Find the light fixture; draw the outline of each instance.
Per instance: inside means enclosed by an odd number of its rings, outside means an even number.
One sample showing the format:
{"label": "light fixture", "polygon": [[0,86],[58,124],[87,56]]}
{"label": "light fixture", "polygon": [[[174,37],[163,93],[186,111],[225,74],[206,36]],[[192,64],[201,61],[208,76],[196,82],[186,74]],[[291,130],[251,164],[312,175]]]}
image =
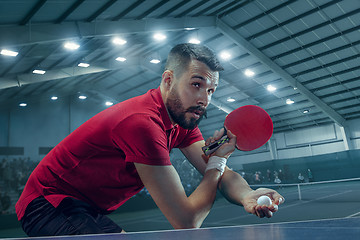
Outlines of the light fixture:
{"label": "light fixture", "polygon": [[294,101],[290,99],[287,99],[286,102],[286,104],[290,105],[294,103]]}
{"label": "light fixture", "polygon": [[72,50],[77,50],[80,46],[80,45],[74,42],[66,42],[64,45],[65,48]]}
{"label": "light fixture", "polygon": [[86,68],[90,66],[90,64],[89,63],[81,62],[77,65],[77,66]]}
{"label": "light fixture", "polygon": [[188,31],[195,30],[197,28],[187,27],[185,28],[184,29]]}
{"label": "light fixture", "polygon": [[51,99],[52,100],[54,101],[58,99],[58,97],[56,96],[52,96]]}
{"label": "light fixture", "polygon": [[269,92],[274,92],[277,88],[271,85],[269,85],[268,84],[267,89]]}
{"label": "light fixture", "polygon": [[13,51],[5,49],[2,49],[0,53],[1,55],[12,56],[14,57],[18,55],[18,52]]}
{"label": "light fixture", "polygon": [[112,42],[117,45],[124,45],[128,42],[127,41],[121,38],[117,37],[116,37],[114,38],[113,38]]}
{"label": "light fixture", "polygon": [[32,73],[37,74],[38,74],[42,75],[46,73],[46,71],[44,70],[38,69],[36,69],[32,71]]}
{"label": "light fixture", "polygon": [[22,107],[26,107],[27,105],[27,103],[20,103],[19,106]]}
{"label": "light fixture", "polygon": [[154,39],[161,41],[166,39],[167,38],[166,35],[165,35],[161,33],[157,33],[153,35]]}
{"label": "light fixture", "polygon": [[80,95],[78,98],[82,100],[88,99],[87,98],[87,96],[83,95]]}
{"label": "light fixture", "polygon": [[106,106],[112,106],[113,104],[113,102],[107,101],[105,103]]}
{"label": "light fixture", "polygon": [[127,61],[126,60],[126,58],[122,57],[118,57],[114,60],[121,62]]}
{"label": "light fixture", "polygon": [[306,109],[302,111],[304,112],[302,113],[306,114],[310,112],[310,110]]}
{"label": "light fixture", "polygon": [[189,43],[196,44],[200,44],[201,42],[201,41],[195,38],[191,38],[189,41]]}
{"label": "light fixture", "polygon": [[220,53],[220,57],[225,60],[227,60],[231,58],[231,54],[226,51],[224,51]]}
{"label": "light fixture", "polygon": [[233,99],[235,98],[229,97],[227,98],[227,102],[235,102],[237,100]]}
{"label": "light fixture", "polygon": [[157,64],[161,62],[159,59],[154,59],[150,60],[150,63]]}
{"label": "light fixture", "polygon": [[244,72],[245,75],[249,77],[251,77],[255,75],[255,74],[252,70],[248,69],[247,68]]}

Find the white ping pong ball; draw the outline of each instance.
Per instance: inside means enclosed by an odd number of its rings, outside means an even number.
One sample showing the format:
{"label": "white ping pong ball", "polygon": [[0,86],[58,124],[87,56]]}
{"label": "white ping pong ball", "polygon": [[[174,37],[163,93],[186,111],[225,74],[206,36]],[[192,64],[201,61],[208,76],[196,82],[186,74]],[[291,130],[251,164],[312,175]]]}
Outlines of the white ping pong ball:
{"label": "white ping pong ball", "polygon": [[263,205],[270,206],[272,203],[271,199],[267,196],[264,195],[264,196],[259,197],[257,200],[257,204],[259,205]]}

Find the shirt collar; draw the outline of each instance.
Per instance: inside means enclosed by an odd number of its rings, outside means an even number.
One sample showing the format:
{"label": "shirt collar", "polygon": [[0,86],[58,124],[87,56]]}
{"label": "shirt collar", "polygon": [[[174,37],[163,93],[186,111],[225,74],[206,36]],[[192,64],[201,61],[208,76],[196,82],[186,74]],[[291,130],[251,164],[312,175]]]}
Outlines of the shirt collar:
{"label": "shirt collar", "polygon": [[157,87],[159,88],[153,90],[152,95],[154,99],[157,103],[159,108],[159,111],[165,127],[165,130],[170,130],[179,126],[177,125],[173,125],[170,119],[170,117],[166,108],[164,102],[162,98],[160,87]]}

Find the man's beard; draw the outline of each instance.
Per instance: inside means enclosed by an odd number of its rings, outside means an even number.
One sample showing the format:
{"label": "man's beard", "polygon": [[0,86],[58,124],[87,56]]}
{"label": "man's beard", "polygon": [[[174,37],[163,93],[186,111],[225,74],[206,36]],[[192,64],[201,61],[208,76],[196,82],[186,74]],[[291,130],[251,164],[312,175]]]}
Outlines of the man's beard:
{"label": "man's beard", "polygon": [[[172,120],[180,126],[185,129],[193,129],[198,126],[203,117],[207,117],[206,109],[204,107],[198,106],[194,106],[187,108],[189,109],[184,109],[184,107],[182,103],[178,94],[174,88],[170,93],[166,103],[166,106]],[[197,119],[196,119],[192,117],[188,119],[186,118],[185,114],[189,112],[190,113],[198,112],[201,118]]]}

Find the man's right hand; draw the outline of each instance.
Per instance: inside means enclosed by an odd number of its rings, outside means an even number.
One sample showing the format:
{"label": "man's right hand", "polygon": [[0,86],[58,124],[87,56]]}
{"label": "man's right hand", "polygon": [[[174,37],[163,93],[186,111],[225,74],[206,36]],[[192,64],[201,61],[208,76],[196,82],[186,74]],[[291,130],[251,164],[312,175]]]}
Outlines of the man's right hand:
{"label": "man's right hand", "polygon": [[[220,148],[215,151],[212,155],[220,157],[224,157],[224,158],[228,159],[232,153],[235,149],[236,143],[236,136],[229,131],[227,131],[227,135],[229,139],[229,142],[223,144]],[[214,135],[206,140],[205,145],[207,146],[216,141],[220,139],[224,134],[224,128],[223,128],[218,131],[217,129],[214,134]]]}

